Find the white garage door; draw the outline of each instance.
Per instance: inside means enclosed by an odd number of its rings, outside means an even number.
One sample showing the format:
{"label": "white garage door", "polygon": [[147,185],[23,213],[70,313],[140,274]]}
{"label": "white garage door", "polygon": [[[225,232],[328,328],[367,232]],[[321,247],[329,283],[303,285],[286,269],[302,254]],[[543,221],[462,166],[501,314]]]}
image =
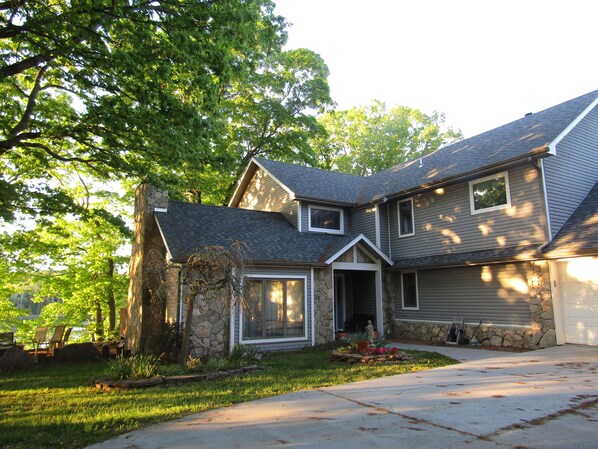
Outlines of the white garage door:
{"label": "white garage door", "polygon": [[567,343],[572,343],[592,345],[598,345],[598,258],[582,258],[574,260],[559,262],[560,293],[563,316],[565,339]]}

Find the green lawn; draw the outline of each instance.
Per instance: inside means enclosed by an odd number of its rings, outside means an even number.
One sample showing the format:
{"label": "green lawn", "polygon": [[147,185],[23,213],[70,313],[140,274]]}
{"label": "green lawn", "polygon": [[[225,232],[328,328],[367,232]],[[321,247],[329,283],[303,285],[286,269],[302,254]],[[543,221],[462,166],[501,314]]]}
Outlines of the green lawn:
{"label": "green lawn", "polygon": [[182,386],[155,387],[130,391],[98,392],[91,386],[90,381],[101,376],[107,365],[101,361],[84,364],[45,365],[25,372],[0,374],[0,448],[79,448],[154,423],[172,419],[185,415],[279,394],[428,369],[455,363],[452,359],[434,353],[413,351],[414,360],[394,365],[350,365],[328,361],[329,351],[312,349],[298,352],[268,354],[261,363],[267,369],[249,375],[229,378],[225,380],[190,384]]}

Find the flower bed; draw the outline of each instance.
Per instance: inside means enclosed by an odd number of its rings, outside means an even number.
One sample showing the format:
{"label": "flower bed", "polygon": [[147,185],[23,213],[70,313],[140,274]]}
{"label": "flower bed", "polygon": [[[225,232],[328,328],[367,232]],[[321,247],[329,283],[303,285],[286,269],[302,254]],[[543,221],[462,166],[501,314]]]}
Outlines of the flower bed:
{"label": "flower bed", "polygon": [[369,348],[367,351],[361,352],[357,351],[353,346],[348,348],[341,348],[332,351],[331,360],[336,361],[342,361],[348,363],[396,363],[413,359],[412,355],[403,352],[396,348],[376,347]]}

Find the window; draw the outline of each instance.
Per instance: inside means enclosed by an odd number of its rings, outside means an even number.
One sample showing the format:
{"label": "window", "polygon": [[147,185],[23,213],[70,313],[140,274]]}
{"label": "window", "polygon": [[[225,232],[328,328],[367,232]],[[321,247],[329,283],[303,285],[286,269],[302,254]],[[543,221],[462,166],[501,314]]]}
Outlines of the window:
{"label": "window", "polygon": [[415,310],[419,309],[418,300],[417,277],[417,272],[402,272],[401,277],[401,281],[402,301],[403,309],[411,309]]}
{"label": "window", "polygon": [[471,213],[474,214],[511,207],[508,175],[506,171],[498,174],[485,177],[469,182]]}
{"label": "window", "polygon": [[319,206],[311,206],[308,207],[309,221],[309,230],[312,231],[333,233],[340,234],[344,233],[344,223],[342,209]]}
{"label": "window", "polygon": [[243,340],[288,338],[294,338],[305,337],[305,279],[266,279],[248,278],[248,294],[243,306]]}
{"label": "window", "polygon": [[412,197],[410,199],[403,201],[398,202],[398,211],[399,233],[399,237],[404,237],[411,236],[415,235],[414,226],[413,203]]}

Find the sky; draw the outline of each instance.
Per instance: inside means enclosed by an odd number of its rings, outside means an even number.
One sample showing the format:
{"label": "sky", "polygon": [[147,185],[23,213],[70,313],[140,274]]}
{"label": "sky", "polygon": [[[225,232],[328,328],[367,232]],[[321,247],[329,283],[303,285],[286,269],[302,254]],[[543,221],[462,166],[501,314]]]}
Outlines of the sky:
{"label": "sky", "polygon": [[307,48],[321,55],[330,70],[329,82],[332,97],[340,110],[368,104],[375,99],[385,102],[388,107],[400,105],[418,109],[425,113],[437,111],[445,114],[446,124],[462,131],[465,137],[470,137],[575,97],[598,89],[598,48],[597,23],[598,3],[593,0],[500,0],[275,0],[275,13],[284,16],[291,24],[287,48]]}

